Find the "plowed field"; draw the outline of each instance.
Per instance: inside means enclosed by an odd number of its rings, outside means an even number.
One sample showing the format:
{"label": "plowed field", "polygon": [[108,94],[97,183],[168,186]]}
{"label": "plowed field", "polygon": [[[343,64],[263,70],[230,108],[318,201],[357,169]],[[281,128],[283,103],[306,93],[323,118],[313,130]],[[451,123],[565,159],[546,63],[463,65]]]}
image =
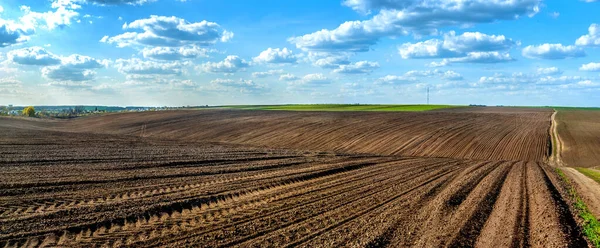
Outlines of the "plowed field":
{"label": "plowed field", "polygon": [[552,111],[517,113],[510,112],[501,114],[404,112],[400,113],[338,112],[313,112],[247,111],[232,110],[228,111],[194,111],[150,112],[130,114],[120,114],[75,120],[67,130],[135,135],[193,141],[210,141],[270,147],[391,155],[491,160],[513,160],[544,161],[549,150],[549,133]]}
{"label": "plowed field", "polygon": [[570,110],[559,110],[556,115],[557,129],[562,144],[561,159],[567,166],[578,167],[588,167],[600,169],[600,111]]}
{"label": "plowed field", "polygon": [[544,162],[548,150],[550,113],[540,112],[523,114],[423,113],[309,113],[234,111],[171,112],[122,114],[55,122],[0,118],[0,149],[0,246],[45,246],[106,247],[137,246],[202,247],[404,247],[408,246],[427,247],[507,247],[583,247],[587,245],[557,185],[556,177]]}

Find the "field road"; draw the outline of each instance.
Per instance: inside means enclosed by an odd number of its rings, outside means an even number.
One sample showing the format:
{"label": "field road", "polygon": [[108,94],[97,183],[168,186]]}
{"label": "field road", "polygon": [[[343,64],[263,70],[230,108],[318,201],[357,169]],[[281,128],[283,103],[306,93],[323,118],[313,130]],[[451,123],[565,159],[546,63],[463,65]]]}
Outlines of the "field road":
{"label": "field road", "polygon": [[567,167],[563,167],[562,170],[571,180],[575,185],[577,192],[583,199],[587,206],[594,216],[600,216],[600,184],[576,170],[577,169]]}
{"label": "field road", "polygon": [[600,111],[566,110],[558,110],[552,115],[555,152],[554,162],[571,180],[578,193],[594,216],[600,216],[600,184],[571,167],[592,167],[599,168],[595,165],[600,165],[600,143],[599,141],[600,133],[597,128],[600,127]]}

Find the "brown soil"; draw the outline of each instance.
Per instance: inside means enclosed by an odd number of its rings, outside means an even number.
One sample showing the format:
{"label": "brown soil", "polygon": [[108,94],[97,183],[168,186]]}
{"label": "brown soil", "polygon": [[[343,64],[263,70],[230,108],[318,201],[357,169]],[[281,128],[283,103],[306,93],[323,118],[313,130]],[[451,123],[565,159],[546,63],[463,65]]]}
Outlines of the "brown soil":
{"label": "brown soil", "polygon": [[[547,144],[548,113],[522,115],[517,114],[425,113],[418,114],[310,113],[221,111],[175,112],[121,114],[70,121],[47,122],[0,118],[0,196],[0,246],[51,246],[84,247],[103,246],[236,247],[407,247],[474,247],[506,246],[519,247],[581,247],[586,245],[569,210],[554,185],[556,178],[542,161]],[[410,151],[430,157],[401,156]],[[414,148],[405,150],[395,147],[412,143]],[[360,132],[366,133],[359,138],[354,138]],[[370,147],[361,149],[361,142]]]}
{"label": "brown soil", "polygon": [[566,110],[558,110],[556,117],[558,133],[562,144],[561,160],[566,166],[575,167],[584,167],[600,169],[600,111]]}
{"label": "brown soil", "polygon": [[263,111],[175,111],[171,112],[153,112],[121,114],[79,119],[69,123],[65,130],[102,133],[124,134],[148,137],[157,137],[181,140],[221,142],[269,147],[390,155],[430,157],[444,157],[466,159],[544,161],[548,152],[550,119],[552,112],[507,113],[498,114],[458,113],[381,113],[359,112],[309,112]]}

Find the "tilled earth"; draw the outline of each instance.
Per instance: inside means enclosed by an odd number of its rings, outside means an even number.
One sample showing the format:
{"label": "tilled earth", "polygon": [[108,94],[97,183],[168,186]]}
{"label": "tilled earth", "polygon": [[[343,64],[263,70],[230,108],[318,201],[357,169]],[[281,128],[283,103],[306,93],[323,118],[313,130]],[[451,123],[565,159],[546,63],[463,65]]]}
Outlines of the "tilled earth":
{"label": "tilled earth", "polygon": [[[318,142],[317,136],[338,135],[326,147],[299,140],[309,145],[293,146],[291,141],[253,143],[250,138],[233,139],[234,135],[223,131],[220,138],[201,138],[206,133],[217,132],[230,120],[246,132],[253,132],[242,123],[244,118],[254,118],[249,127],[262,128],[257,122],[264,112],[226,111],[218,125],[194,125],[180,111],[163,113],[114,115],[70,121],[34,121],[4,118],[0,122],[0,246],[64,246],[87,247],[156,246],[185,247],[292,247],[440,247],[492,247],[580,247],[587,246],[565,201],[561,196],[554,174],[538,155],[524,155],[528,151],[544,153],[547,143],[539,141],[528,141],[524,138],[488,139],[511,148],[482,149],[478,144],[464,144],[463,152],[434,153],[441,148],[456,149],[445,144],[425,156],[410,156],[389,152],[375,153],[376,149],[358,149],[360,142],[338,149],[344,141],[334,129],[316,134],[308,128],[303,131],[308,139]],[[465,130],[447,128],[440,123],[435,138],[431,135],[423,141],[434,145],[459,135],[463,141],[473,140]],[[512,121],[523,117],[523,127],[536,123],[545,129],[546,112],[528,118],[512,114],[505,118]],[[287,118],[291,126],[316,124],[297,124],[298,113],[279,112],[265,120]],[[517,137],[521,129],[494,123],[502,137]],[[420,118],[418,114],[379,115],[367,114],[363,117],[392,118],[384,121]],[[423,132],[411,136],[407,130],[405,140],[423,139]],[[140,130],[129,119],[148,124]],[[383,139],[380,147],[393,146],[397,144]],[[349,114],[350,120],[358,120],[361,114]],[[217,113],[209,113],[215,122],[219,120]],[[378,129],[379,137],[385,137],[385,129]],[[316,117],[338,118],[319,113]],[[542,134],[531,139],[547,140]],[[499,159],[503,157],[522,157],[522,159]],[[160,122],[152,122],[148,117],[159,118]],[[465,113],[466,120],[474,115]],[[247,137],[261,137],[255,133]]]}
{"label": "tilled earth", "polygon": [[567,166],[576,167],[584,167],[600,169],[600,111],[590,110],[559,110],[556,115],[557,129],[561,141],[563,146],[561,150],[561,159]]}

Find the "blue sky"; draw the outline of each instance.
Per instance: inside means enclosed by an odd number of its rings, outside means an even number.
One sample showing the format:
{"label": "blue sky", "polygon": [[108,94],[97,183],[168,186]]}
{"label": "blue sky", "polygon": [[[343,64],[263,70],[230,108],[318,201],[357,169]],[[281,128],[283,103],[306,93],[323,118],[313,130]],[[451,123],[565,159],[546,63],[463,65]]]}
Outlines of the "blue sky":
{"label": "blue sky", "polygon": [[600,106],[600,0],[326,0],[248,1],[234,0],[1,0],[0,7],[0,104],[65,105],[78,104],[171,106],[192,105],[312,103],[426,103],[426,89],[430,87],[432,103],[459,104]]}

